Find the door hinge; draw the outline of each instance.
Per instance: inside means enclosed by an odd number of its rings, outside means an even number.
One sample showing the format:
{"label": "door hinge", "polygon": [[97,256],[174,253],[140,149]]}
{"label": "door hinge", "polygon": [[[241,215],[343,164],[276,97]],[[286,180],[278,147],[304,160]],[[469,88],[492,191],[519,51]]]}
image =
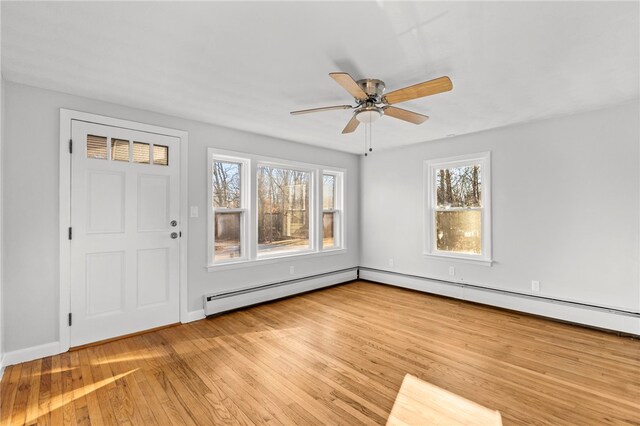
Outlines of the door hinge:
{"label": "door hinge", "polygon": [[69,152],[71,155],[73,148],[73,143],[71,139],[69,141]]}
{"label": "door hinge", "polygon": [[68,230],[68,239],[71,240],[72,240],[72,227],[69,227]]}
{"label": "door hinge", "polygon": [[69,313],[68,316],[68,325],[71,326],[72,326],[72,313]]}

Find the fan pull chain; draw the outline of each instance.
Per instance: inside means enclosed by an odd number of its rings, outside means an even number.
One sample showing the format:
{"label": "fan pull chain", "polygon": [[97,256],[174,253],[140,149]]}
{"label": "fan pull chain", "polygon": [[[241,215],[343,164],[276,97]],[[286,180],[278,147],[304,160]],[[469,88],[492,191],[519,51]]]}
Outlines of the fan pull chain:
{"label": "fan pull chain", "polygon": [[372,146],[372,134],[371,123],[366,123],[364,127],[365,128],[364,149],[364,156],[368,156],[368,152],[372,152],[373,151]]}
{"label": "fan pull chain", "polygon": [[370,131],[369,124],[371,123],[366,123],[364,127],[365,132],[364,133],[364,156],[367,156],[367,144],[369,132]]}

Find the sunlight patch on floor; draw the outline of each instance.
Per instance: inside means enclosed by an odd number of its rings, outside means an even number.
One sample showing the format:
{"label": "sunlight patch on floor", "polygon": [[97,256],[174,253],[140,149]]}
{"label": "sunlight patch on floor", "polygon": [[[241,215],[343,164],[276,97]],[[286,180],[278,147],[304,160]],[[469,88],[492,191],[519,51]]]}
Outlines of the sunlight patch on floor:
{"label": "sunlight patch on floor", "polygon": [[117,380],[135,372],[139,369],[138,368],[116,375],[82,387],[83,388],[76,389],[66,392],[51,399],[48,409],[45,413],[34,414],[26,419],[26,425],[36,421],[40,416],[46,415],[62,407],[67,404],[71,403],[78,399],[83,397],[96,390],[116,381]]}
{"label": "sunlight patch on floor", "polygon": [[121,356],[108,357],[104,360],[99,360],[91,361],[92,366],[106,365],[115,363],[126,362],[133,362],[143,360],[147,360],[162,357],[161,355],[156,355],[146,353],[148,354],[129,354]]}
{"label": "sunlight patch on floor", "polygon": [[50,374],[59,374],[67,372],[71,372],[75,370],[80,367],[57,367],[55,368],[48,369],[45,371],[37,371],[31,374],[30,377],[39,377],[43,375],[43,373]]}

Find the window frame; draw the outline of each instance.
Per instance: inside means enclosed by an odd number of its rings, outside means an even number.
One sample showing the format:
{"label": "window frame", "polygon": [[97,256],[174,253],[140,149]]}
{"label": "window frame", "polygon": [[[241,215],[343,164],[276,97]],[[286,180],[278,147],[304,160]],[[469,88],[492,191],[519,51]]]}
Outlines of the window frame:
{"label": "window frame", "polygon": [[[248,182],[250,178],[250,163],[247,159],[230,155],[222,154],[216,151],[209,149],[207,163],[208,171],[207,176],[208,180],[207,187],[207,210],[208,222],[207,226],[208,234],[207,244],[208,266],[219,265],[225,265],[243,262],[248,259],[250,250],[246,244],[247,240],[247,234],[249,230],[248,223],[250,214],[249,193]],[[216,161],[220,162],[237,163],[241,165],[240,176],[240,208],[217,208],[213,206],[213,166]],[[215,235],[214,231],[215,225],[215,217],[216,213],[241,213],[240,228],[240,257],[229,260],[215,261]]]}
{"label": "window frame", "polygon": [[[207,263],[205,267],[209,272],[280,262],[299,257],[313,257],[346,253],[346,169],[264,156],[209,147],[207,151],[207,190],[208,196],[207,213],[208,217],[207,232]],[[258,254],[258,187],[257,183],[259,166],[264,166],[310,172],[309,216],[310,226],[309,234],[310,246],[309,250],[294,250],[275,253]],[[244,227],[241,231],[241,249],[245,248],[241,256],[232,260],[214,262],[214,231],[213,214],[215,210],[212,203],[213,187],[213,164],[216,160],[243,164],[241,175],[242,206],[244,211],[242,223]],[[323,192],[322,177],[325,173],[336,177],[336,185],[334,197],[334,208],[339,216],[339,222],[334,231],[334,247],[324,248],[322,223],[323,205]],[[221,211],[230,212],[237,209],[220,209]]]}
{"label": "window frame", "polygon": [[[343,213],[344,207],[343,203],[344,181],[344,171],[326,169],[321,171],[320,178],[321,197],[320,198],[320,222],[319,238],[321,251],[328,252],[335,250],[339,250],[343,248],[344,240],[344,224]],[[334,229],[334,246],[324,248],[323,214],[328,212],[333,213]],[[334,177],[334,192],[333,209],[324,209],[324,175],[329,175]]]}
{"label": "window frame", "polygon": [[[314,213],[317,208],[317,202],[314,196],[316,187],[317,177],[316,169],[301,163],[293,163],[283,162],[282,160],[272,161],[256,160],[255,165],[256,175],[252,182],[255,186],[255,224],[255,244],[252,243],[256,251],[255,259],[258,260],[314,253],[317,247],[317,240],[316,236],[317,220]],[[283,250],[279,252],[271,253],[260,253],[258,247],[258,187],[257,183],[258,175],[257,171],[261,167],[267,167],[309,173],[309,210],[308,214],[309,220],[309,245],[307,249],[303,249]]]}
{"label": "window frame", "polygon": [[[443,158],[424,160],[424,212],[423,216],[424,232],[424,241],[423,256],[469,262],[491,266],[492,261],[491,182],[491,153],[487,151],[479,153]],[[473,254],[438,250],[435,240],[436,228],[436,212],[441,211],[471,211],[469,210],[481,211],[481,254],[477,255]],[[482,186],[481,207],[462,207],[446,209],[437,207],[436,192],[436,171],[440,169],[469,166],[480,165],[481,171]]]}

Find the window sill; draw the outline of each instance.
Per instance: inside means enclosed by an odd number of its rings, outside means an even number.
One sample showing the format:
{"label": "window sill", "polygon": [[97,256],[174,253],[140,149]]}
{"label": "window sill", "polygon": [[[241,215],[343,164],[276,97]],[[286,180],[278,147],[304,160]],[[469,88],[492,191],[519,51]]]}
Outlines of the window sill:
{"label": "window sill", "polygon": [[204,268],[209,272],[214,272],[227,270],[261,266],[270,264],[287,262],[292,260],[312,258],[343,254],[347,252],[347,248],[341,248],[339,249],[330,249],[319,252],[309,252],[290,254],[249,260],[238,260],[240,261],[209,265]]}
{"label": "window sill", "polygon": [[427,253],[423,253],[424,258],[434,258],[445,261],[450,261],[461,262],[491,267],[493,263],[492,259],[476,258],[464,256],[453,255],[443,254]]}

